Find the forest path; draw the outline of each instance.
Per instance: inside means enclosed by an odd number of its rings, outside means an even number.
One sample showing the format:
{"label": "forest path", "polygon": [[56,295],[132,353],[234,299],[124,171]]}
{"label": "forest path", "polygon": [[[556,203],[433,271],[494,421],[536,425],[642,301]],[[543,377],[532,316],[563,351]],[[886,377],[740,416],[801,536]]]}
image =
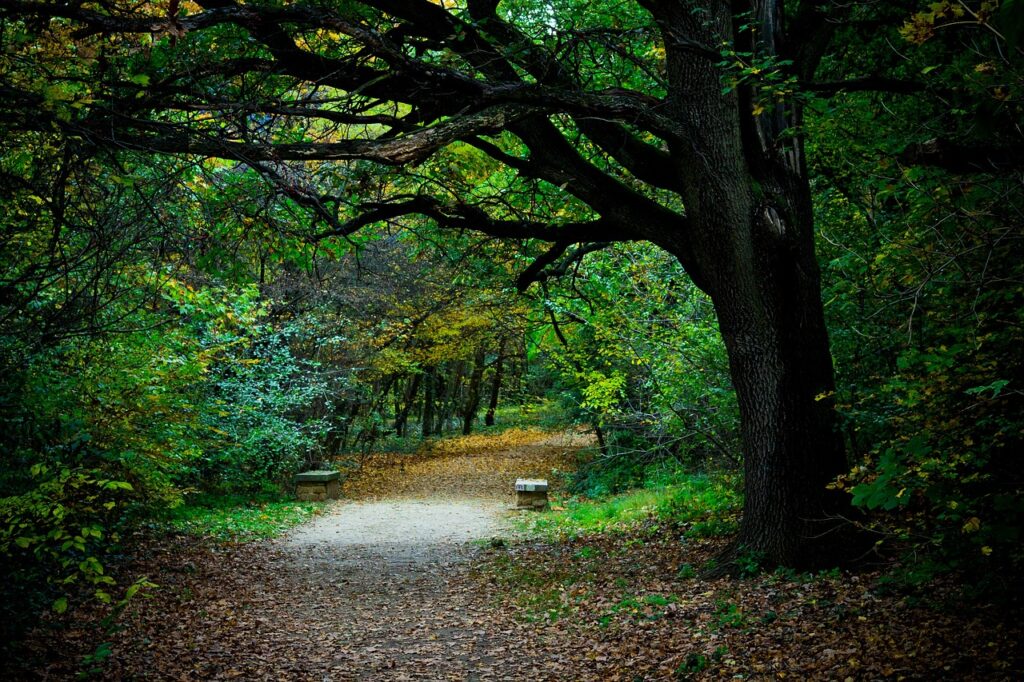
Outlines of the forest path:
{"label": "forest path", "polygon": [[[590,682],[667,679],[907,679],[1022,680],[1021,619],[1015,609],[975,604],[966,609],[949,581],[930,587],[930,602],[876,589],[881,573],[794,575],[777,572],[741,579],[697,580],[682,574],[682,568],[702,565],[724,548],[727,537],[685,537],[690,527],[649,525],[632,533],[604,533],[552,543],[527,541],[492,550],[486,540],[507,531],[512,484],[516,476],[544,476],[568,466],[579,439],[520,433],[443,442],[427,456],[376,456],[347,487],[348,500],[325,505],[325,514],[276,541],[245,543],[200,542],[192,534],[164,536],[139,548],[127,575],[148,577],[160,587],[131,602],[101,670],[102,679],[195,681],[236,679],[333,682],[419,680],[575,680]],[[95,620],[79,627],[40,633],[37,652],[50,663],[16,679],[74,679],[82,654],[97,647]]]}
{"label": "forest path", "polygon": [[[354,680],[468,680],[543,679],[550,660],[538,661],[539,652],[555,649],[541,644],[531,625],[504,615],[484,596],[470,574],[470,560],[490,538],[507,532],[512,514],[513,487],[516,476],[550,477],[554,469],[570,468],[572,454],[588,441],[581,435],[516,431],[442,441],[427,455],[381,455],[368,459],[359,475],[346,482],[345,499],[328,504],[325,513],[275,541],[219,548],[190,559],[186,571],[152,576],[162,587],[155,598],[168,604],[147,604],[130,640],[126,638],[108,669],[117,677],[137,679]],[[149,636],[138,644],[139,630]]]}
{"label": "forest path", "polygon": [[296,529],[277,543],[291,565],[287,572],[298,586],[321,586],[320,598],[298,610],[307,622],[329,620],[330,627],[320,629],[336,641],[332,671],[322,679],[517,679],[532,669],[536,652],[525,645],[524,629],[508,622],[504,631],[496,631],[489,605],[480,604],[463,578],[466,563],[478,546],[472,542],[506,534],[513,514],[513,483],[518,476],[549,477],[554,469],[570,466],[569,455],[582,444],[579,435],[513,431],[496,436],[478,436],[442,442],[426,457],[383,455],[366,462],[360,474],[345,484],[347,499],[333,504],[327,513]]}

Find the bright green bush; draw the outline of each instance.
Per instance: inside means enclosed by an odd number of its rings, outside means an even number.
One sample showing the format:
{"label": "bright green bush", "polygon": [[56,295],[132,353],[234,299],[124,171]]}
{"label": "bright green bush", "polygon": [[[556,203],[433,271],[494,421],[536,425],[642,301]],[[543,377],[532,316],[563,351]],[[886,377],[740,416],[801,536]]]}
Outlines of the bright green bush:
{"label": "bright green bush", "polygon": [[[560,326],[566,345],[546,337],[542,339],[564,397],[574,404],[580,419],[601,427],[605,438],[604,452],[581,469],[578,491],[616,492],[639,483],[644,466],[659,460],[686,463],[692,467],[734,465],[739,459],[738,409],[729,376],[728,361],[711,301],[686,279],[678,261],[648,244],[626,244],[587,256],[586,276],[574,277],[571,288],[563,290],[554,284],[545,303]],[[548,326],[543,333],[552,336],[554,330]]]}

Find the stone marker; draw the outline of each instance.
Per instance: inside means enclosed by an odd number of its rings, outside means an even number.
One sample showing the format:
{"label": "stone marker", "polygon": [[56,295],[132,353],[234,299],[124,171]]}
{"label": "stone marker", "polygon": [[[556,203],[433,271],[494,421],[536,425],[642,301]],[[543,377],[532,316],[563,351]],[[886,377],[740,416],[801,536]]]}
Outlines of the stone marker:
{"label": "stone marker", "polygon": [[539,479],[517,479],[515,486],[516,494],[516,504],[517,508],[523,508],[542,509],[547,507],[548,503],[548,484],[547,480]]}
{"label": "stone marker", "polygon": [[329,470],[315,470],[300,473],[295,476],[296,494],[300,501],[322,501],[330,499],[338,499],[340,495],[340,472]]}

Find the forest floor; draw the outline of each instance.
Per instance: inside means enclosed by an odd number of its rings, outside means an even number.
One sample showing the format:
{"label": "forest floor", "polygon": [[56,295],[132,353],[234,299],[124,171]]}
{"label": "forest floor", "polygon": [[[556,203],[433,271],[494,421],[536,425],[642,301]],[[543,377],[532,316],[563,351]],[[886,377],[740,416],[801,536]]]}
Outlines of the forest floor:
{"label": "forest floor", "polygon": [[[516,477],[545,477],[557,482],[586,440],[581,436],[512,431],[504,435],[448,440],[424,455],[382,455],[371,458],[345,486],[346,500],[326,505],[324,513],[278,540],[253,543],[197,542],[193,536],[172,536],[151,543],[128,569],[132,575],[144,574],[160,586],[126,613],[97,676],[108,679],[372,680],[913,679],[1022,679],[1022,625],[1012,612],[992,604],[959,603],[955,585],[934,585],[925,596],[883,590],[879,572],[805,574],[775,573],[744,579],[699,580],[692,571],[722,548],[725,538],[684,538],[684,528],[650,522],[624,532],[551,540],[515,536],[511,489]],[[21,672],[28,679],[68,679],[79,666],[79,653],[96,646],[84,609],[76,627],[38,632],[29,644],[50,663]]]}

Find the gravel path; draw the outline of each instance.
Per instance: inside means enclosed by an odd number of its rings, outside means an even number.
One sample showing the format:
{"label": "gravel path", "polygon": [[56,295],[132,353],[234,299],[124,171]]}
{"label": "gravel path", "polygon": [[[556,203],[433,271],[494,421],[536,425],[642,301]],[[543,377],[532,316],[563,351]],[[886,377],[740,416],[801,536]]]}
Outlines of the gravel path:
{"label": "gravel path", "polygon": [[488,626],[493,617],[488,606],[466,589],[465,568],[477,545],[470,541],[491,538],[507,528],[510,511],[505,503],[476,499],[468,500],[393,500],[337,503],[326,514],[292,532],[276,544],[281,558],[280,574],[295,586],[315,586],[319,598],[313,603],[293,603],[286,618],[305,630],[314,621],[334,652],[320,680],[464,680],[511,679],[515,676],[507,664],[511,650],[528,661],[530,654],[520,648],[525,637],[515,632],[498,633]]}
{"label": "gravel path", "polygon": [[507,527],[510,510],[507,504],[478,499],[464,500],[446,500],[403,500],[367,502],[343,502],[333,505],[330,512],[292,531],[283,542],[285,546],[298,549],[311,547],[331,548],[341,555],[350,547],[369,546],[393,547],[398,551],[415,554],[418,549],[429,550],[438,545],[458,544],[492,536]]}

